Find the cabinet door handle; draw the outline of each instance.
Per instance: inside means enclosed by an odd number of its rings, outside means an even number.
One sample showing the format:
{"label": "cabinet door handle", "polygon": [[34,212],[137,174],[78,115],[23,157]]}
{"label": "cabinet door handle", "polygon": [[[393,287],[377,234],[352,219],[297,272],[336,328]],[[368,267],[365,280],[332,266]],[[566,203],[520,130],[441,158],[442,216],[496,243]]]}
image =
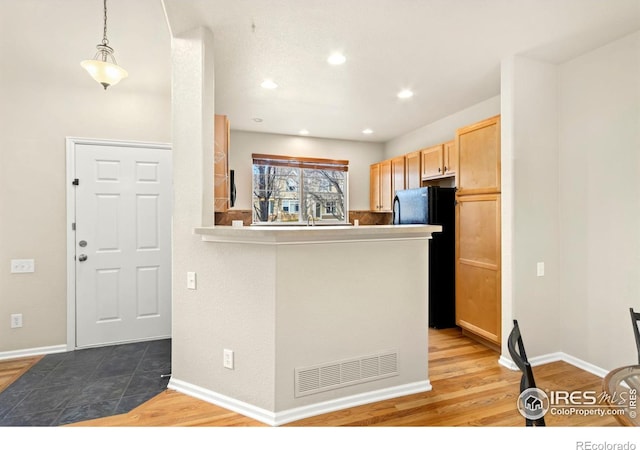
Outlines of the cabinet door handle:
{"label": "cabinet door handle", "polygon": [[444,167],[444,172],[448,171],[447,170],[447,166]]}

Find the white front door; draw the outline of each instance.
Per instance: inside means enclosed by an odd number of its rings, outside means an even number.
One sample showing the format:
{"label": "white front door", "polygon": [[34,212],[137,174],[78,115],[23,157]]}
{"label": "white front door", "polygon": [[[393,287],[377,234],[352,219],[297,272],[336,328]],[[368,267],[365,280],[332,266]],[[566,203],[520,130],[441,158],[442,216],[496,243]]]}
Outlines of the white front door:
{"label": "white front door", "polygon": [[166,147],[106,142],[102,143],[75,143],[75,213],[76,347],[83,347],[169,337],[171,333],[171,240],[172,186],[171,151]]}

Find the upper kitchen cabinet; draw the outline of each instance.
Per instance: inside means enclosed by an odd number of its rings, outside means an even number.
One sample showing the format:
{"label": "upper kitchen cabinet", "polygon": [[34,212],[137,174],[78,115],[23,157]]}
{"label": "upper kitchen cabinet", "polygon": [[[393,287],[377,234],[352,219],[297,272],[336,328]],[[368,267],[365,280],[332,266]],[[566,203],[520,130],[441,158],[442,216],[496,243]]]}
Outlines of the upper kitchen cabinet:
{"label": "upper kitchen cabinet", "polygon": [[454,139],[445,143],[426,148],[421,150],[421,180],[430,180],[448,177],[452,177],[456,174],[457,159],[456,144]]}
{"label": "upper kitchen cabinet", "polygon": [[374,212],[391,212],[392,208],[392,165],[391,160],[387,160],[371,165],[370,168],[370,210]]}
{"label": "upper kitchen cabinet", "polygon": [[456,140],[452,140],[443,144],[443,171],[445,176],[454,176],[456,172],[457,162],[457,149],[455,141]]}
{"label": "upper kitchen cabinet", "polygon": [[422,180],[432,179],[441,177],[444,175],[443,166],[443,145],[441,144],[435,146],[429,147],[421,150],[421,164],[422,172],[421,176]]}
{"label": "upper kitchen cabinet", "polygon": [[406,181],[405,156],[400,156],[395,158],[391,159],[391,194],[392,202],[396,191],[405,189]]}
{"label": "upper kitchen cabinet", "polygon": [[421,187],[421,151],[415,151],[405,155],[405,188],[408,189],[418,188]]}
{"label": "upper kitchen cabinet", "polygon": [[496,116],[460,129],[456,133],[456,144],[458,156],[458,163],[456,171],[456,186],[460,195],[499,193],[501,189],[500,180],[500,116]]}
{"label": "upper kitchen cabinet", "polygon": [[228,210],[229,206],[229,165],[228,161],[229,155],[230,133],[230,127],[228,118],[224,115],[215,115],[214,135],[214,212],[224,212]]}

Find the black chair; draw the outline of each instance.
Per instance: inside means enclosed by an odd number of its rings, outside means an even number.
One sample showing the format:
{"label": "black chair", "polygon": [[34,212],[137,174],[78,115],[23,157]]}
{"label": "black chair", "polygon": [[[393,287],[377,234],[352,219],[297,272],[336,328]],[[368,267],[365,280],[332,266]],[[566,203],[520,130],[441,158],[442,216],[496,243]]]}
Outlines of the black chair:
{"label": "black chair", "polygon": [[639,330],[640,322],[640,313],[634,312],[633,308],[630,308],[630,312],[632,323],[636,344],[638,355],[638,364],[640,364],[640,328]]}
{"label": "black chair", "polygon": [[[527,358],[522,338],[517,320],[513,320],[514,327],[509,336],[508,341],[508,349],[512,359],[522,373],[522,376],[520,382],[520,393],[521,393],[530,388],[536,388],[533,372],[530,364]],[[525,418],[526,426],[545,426],[545,422],[543,417],[536,419]]]}

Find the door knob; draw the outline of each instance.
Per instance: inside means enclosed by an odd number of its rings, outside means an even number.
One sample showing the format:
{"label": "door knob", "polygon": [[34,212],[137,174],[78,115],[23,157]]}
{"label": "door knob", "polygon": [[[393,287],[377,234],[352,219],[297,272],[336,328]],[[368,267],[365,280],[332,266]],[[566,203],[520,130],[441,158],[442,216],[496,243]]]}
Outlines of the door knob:
{"label": "door knob", "polygon": [[81,263],[82,262],[86,261],[88,257],[86,256],[88,255],[82,254],[80,255],[79,255],[78,259]]}
{"label": "door knob", "polygon": [[80,240],[82,241],[79,241],[78,245],[81,247],[86,247],[87,243],[85,240]]}

